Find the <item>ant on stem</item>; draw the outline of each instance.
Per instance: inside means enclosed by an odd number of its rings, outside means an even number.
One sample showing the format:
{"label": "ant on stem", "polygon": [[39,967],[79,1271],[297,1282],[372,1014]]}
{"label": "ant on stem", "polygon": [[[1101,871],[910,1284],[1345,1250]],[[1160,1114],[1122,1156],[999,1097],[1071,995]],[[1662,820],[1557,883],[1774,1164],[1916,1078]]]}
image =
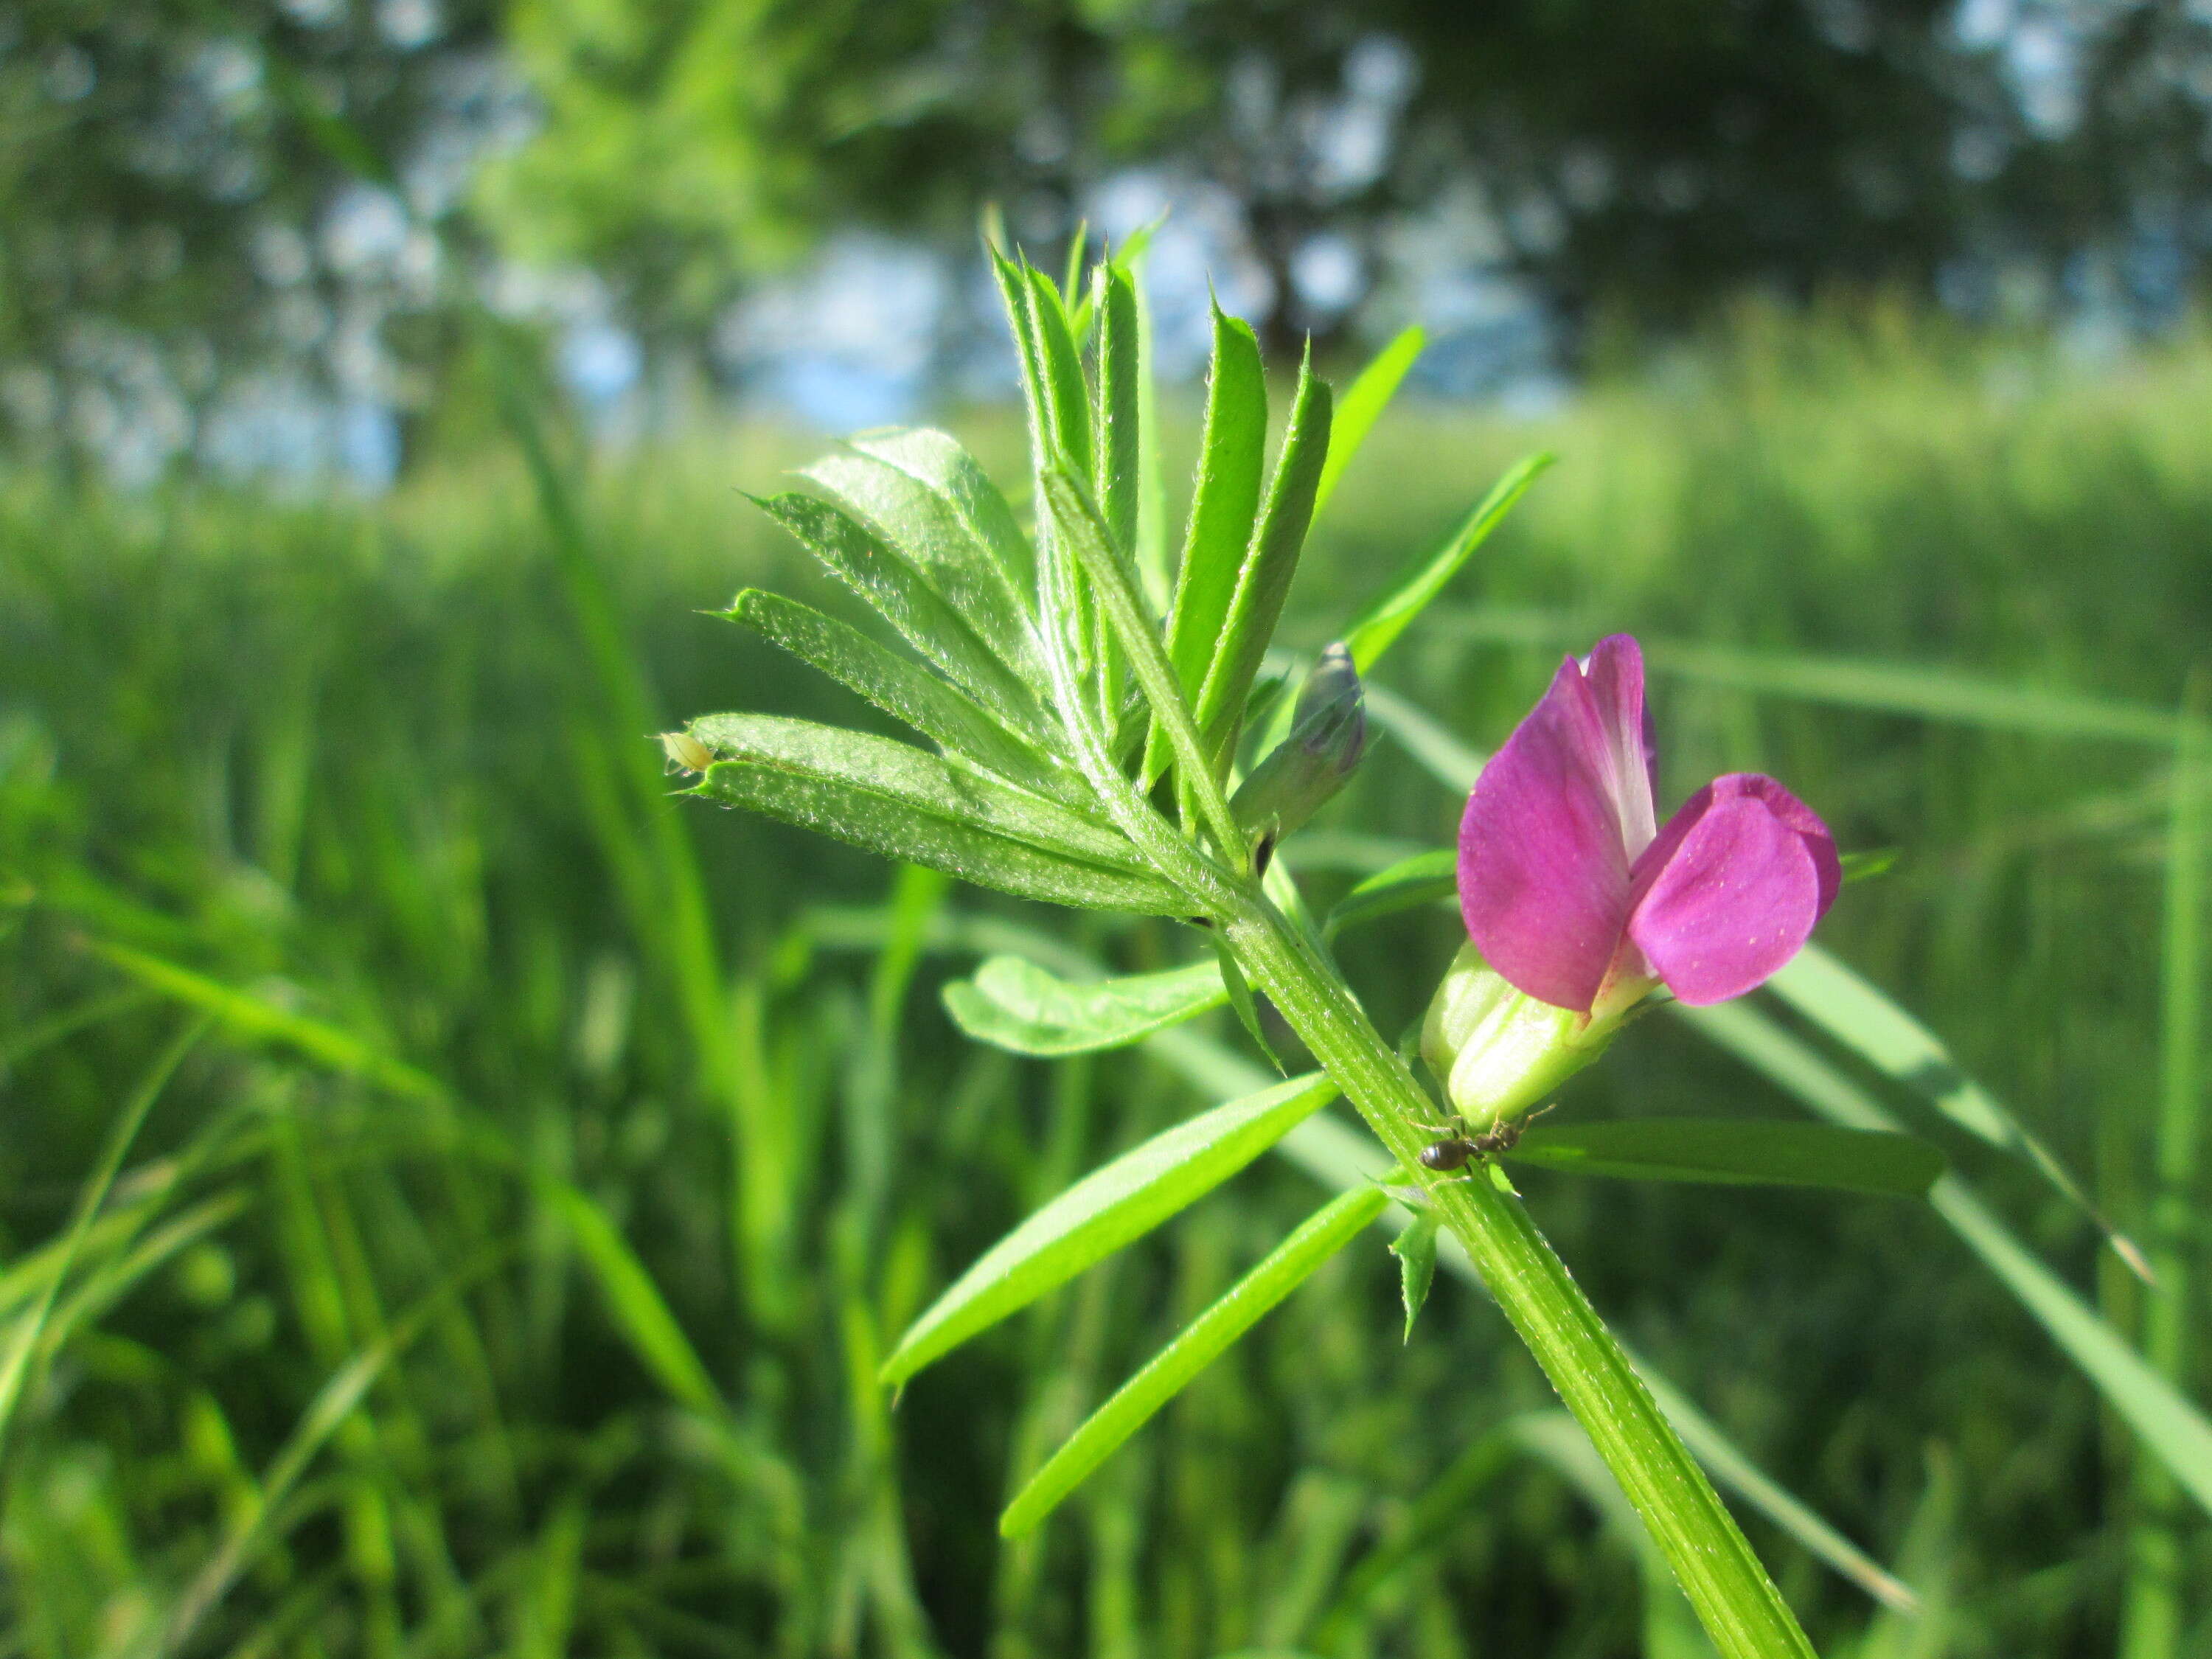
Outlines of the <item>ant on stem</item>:
{"label": "ant on stem", "polygon": [[[1478,1133],[1472,1132],[1465,1119],[1455,1113],[1448,1122],[1420,1125],[1440,1137],[1424,1148],[1417,1158],[1423,1168],[1440,1174],[1463,1170],[1469,1163],[1481,1164],[1513,1149],[1531,1121],[1553,1109],[1554,1102],[1526,1116],[1501,1123]],[[1472,1175],[1462,1175],[1458,1179],[1472,1179]]]}

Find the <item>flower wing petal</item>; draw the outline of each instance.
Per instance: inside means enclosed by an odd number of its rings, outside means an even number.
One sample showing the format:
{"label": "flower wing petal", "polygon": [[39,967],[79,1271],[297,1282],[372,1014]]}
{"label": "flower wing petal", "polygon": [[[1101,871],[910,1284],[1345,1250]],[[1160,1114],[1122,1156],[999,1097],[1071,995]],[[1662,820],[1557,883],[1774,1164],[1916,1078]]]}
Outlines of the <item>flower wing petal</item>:
{"label": "flower wing petal", "polygon": [[1563,664],[1545,696],[1484,769],[1470,797],[1461,826],[1458,868],[1462,908],[1470,937],[1488,964],[1516,988],[1548,1004],[1588,1012],[1619,944],[1628,915],[1630,866],[1612,784],[1613,767],[1606,725],[1581,667],[1571,659]]}
{"label": "flower wing petal", "polygon": [[1672,817],[1637,864],[1627,933],[1657,975],[1683,1002],[1698,1006],[1723,1001],[1753,988],[1796,956],[1840,884],[1840,866],[1831,836],[1815,814],[1773,780],[1753,775],[1729,775],[1702,788]]}

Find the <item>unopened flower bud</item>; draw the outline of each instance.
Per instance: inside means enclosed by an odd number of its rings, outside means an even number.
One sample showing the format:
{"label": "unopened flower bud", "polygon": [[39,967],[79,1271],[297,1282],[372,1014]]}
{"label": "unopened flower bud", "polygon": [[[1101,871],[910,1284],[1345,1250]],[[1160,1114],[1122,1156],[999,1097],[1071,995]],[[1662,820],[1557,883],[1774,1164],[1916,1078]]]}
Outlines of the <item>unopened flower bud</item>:
{"label": "unopened flower bud", "polygon": [[1340,642],[1328,647],[1308,676],[1298,697],[1290,735],[1261,761],[1237,792],[1231,805],[1241,825],[1259,832],[1268,847],[1304,823],[1318,808],[1342,788],[1359,764],[1367,742],[1363,690],[1348,649]]}
{"label": "unopened flower bud", "polygon": [[1428,1010],[1422,1030],[1422,1054],[1443,1085],[1453,1109],[1475,1131],[1522,1115],[1602,1053],[1620,1024],[1617,1018],[1594,1021],[1582,1012],[1547,1004],[1520,991],[1488,967],[1471,942],[1456,957]]}

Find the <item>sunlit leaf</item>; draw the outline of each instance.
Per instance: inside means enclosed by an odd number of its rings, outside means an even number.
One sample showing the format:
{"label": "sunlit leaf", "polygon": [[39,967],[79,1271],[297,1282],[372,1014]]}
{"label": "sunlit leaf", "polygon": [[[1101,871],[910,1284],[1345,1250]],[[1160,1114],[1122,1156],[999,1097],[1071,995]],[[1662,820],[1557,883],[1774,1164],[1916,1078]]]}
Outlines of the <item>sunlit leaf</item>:
{"label": "sunlit leaf", "polygon": [[828,675],[948,750],[1008,778],[1079,806],[1096,802],[1080,777],[1051,761],[1045,752],[1019,740],[969,695],[910,660],[892,653],[847,625],[780,595],[749,588],[738,595],[727,616]]}
{"label": "sunlit leaf", "polygon": [[1438,550],[1407,571],[1344,632],[1359,672],[1365,674],[1411,623],[1441,593],[1534,482],[1555,459],[1549,453],[1525,458],[1508,471]]}
{"label": "sunlit leaf", "polygon": [[1099,266],[1097,286],[1099,291],[1096,431],[1097,459],[1092,493],[1117,550],[1134,557],[1139,489],[1139,336],[1134,284],[1127,271],[1110,263]]}
{"label": "sunlit leaf", "polygon": [[1042,476],[1042,506],[1056,545],[1066,550],[1090,578],[1090,593],[1143,689],[1160,732],[1191,777],[1200,805],[1222,847],[1242,852],[1243,839],[1211,774],[1197,726],[1184,701],[1159,635],[1139,596],[1135,574],[1111,541],[1096,507],[1064,467],[1055,466]]}
{"label": "sunlit leaf", "polygon": [[1529,1127],[1504,1157],[1550,1170],[1636,1179],[1723,1184],[1813,1187],[1866,1194],[1923,1197],[1946,1166],[1939,1148],[1907,1134],[1762,1120],[1662,1118]]}
{"label": "sunlit leaf", "polygon": [[[1062,275],[1057,291],[1067,306],[1073,307],[1082,289],[1081,279],[1089,247],[1089,225],[1087,220],[1079,220],[1069,240]],[[1079,341],[1082,338],[1085,330],[1078,324],[1074,330]]]}
{"label": "sunlit leaf", "polygon": [[1049,460],[1048,441],[1052,429],[1043,362],[1030,311],[1029,284],[1022,267],[1005,256],[995,239],[986,248],[1020,365],[1034,467],[1040,471]]}
{"label": "sunlit leaf", "polygon": [[902,555],[858,520],[828,503],[799,494],[787,494],[757,502],[814,553],[825,567],[884,617],[926,658],[1012,729],[1046,744],[1057,738],[1055,726],[1035,691]]}
{"label": "sunlit leaf", "polygon": [[1181,1389],[1388,1207],[1389,1200],[1379,1189],[1370,1188],[1343,1194],[1316,1212],[1166,1346],[1082,1425],[1026,1484],[1000,1517],[1000,1532],[1010,1538],[1029,1532]]}
{"label": "sunlit leaf", "polygon": [[870,850],[945,871],[979,884],[1075,907],[1188,915],[1190,902],[1174,886],[1146,868],[1120,836],[1060,805],[903,744],[864,733],[769,716],[732,713],[693,721],[688,732],[719,756],[694,793],[836,836]]}
{"label": "sunlit leaf", "polygon": [[1276,1085],[1189,1119],[1110,1162],[1047,1204],[986,1253],[909,1328],[881,1368],[882,1381],[896,1385],[951,1350],[1141,1237],[1234,1175],[1336,1095],[1334,1085],[1316,1074]]}
{"label": "sunlit leaf", "polygon": [[1416,324],[1405,329],[1384,347],[1352,380],[1336,409],[1327,459],[1316,493],[1312,515],[1318,520],[1340,478],[1425,345],[1425,331]]}
{"label": "sunlit leaf", "polygon": [[1449,848],[1414,854],[1358,883],[1328,913],[1322,926],[1325,935],[1333,938],[1345,928],[1362,925],[1405,910],[1434,905],[1455,896],[1457,888],[1456,853]]}
{"label": "sunlit leaf", "polygon": [[[1206,410],[1194,494],[1181,557],[1170,625],[1170,653],[1184,694],[1194,708],[1228,614],[1240,567],[1256,524],[1265,462],[1267,392],[1257,340],[1249,325],[1227,316],[1216,305],[1212,311],[1212,344]],[[1157,728],[1146,756],[1145,775],[1149,781],[1164,769],[1170,757],[1165,735]]]}
{"label": "sunlit leaf", "polygon": [[1208,961],[1155,973],[1087,981],[1066,980],[1021,957],[1000,956],[987,959],[971,981],[954,981],[944,992],[947,1011],[969,1037],[1013,1052],[1042,1057],[1118,1048],[1221,1006],[1228,997],[1215,962]]}
{"label": "sunlit leaf", "polygon": [[859,434],[849,441],[850,447],[906,473],[940,495],[1003,573],[1007,585],[1017,596],[1034,594],[1034,553],[1006,500],[972,455],[951,436],[933,428],[916,428]]}
{"label": "sunlit leaf", "polygon": [[1025,268],[1030,325],[1037,349],[1053,453],[1065,459],[1079,477],[1090,477],[1094,466],[1094,442],[1089,400],[1083,377],[1080,350],[1063,297],[1048,276],[1032,268]]}
{"label": "sunlit leaf", "polygon": [[1246,698],[1275,632],[1310,526],[1316,488],[1329,442],[1332,404],[1329,386],[1311,374],[1310,356],[1302,368],[1265,508],[1242,561],[1201,688],[1193,704],[1198,726],[1218,764],[1224,765],[1241,728]]}
{"label": "sunlit leaf", "polygon": [[1014,574],[950,499],[908,471],[866,452],[831,454],[816,462],[800,474],[839,498],[875,527],[884,540],[952,607],[1000,662],[1011,668],[1041,696],[1048,684],[1033,629],[1031,595],[1015,586]]}

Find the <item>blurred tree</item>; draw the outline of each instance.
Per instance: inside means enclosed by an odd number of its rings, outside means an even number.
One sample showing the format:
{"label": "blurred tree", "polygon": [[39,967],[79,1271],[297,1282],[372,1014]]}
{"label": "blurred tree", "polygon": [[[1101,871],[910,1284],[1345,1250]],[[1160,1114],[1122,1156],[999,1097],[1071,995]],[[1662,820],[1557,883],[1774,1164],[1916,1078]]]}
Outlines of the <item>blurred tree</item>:
{"label": "blurred tree", "polygon": [[2179,0],[509,0],[514,45],[549,118],[538,138],[495,172],[483,198],[511,246],[619,273],[636,316],[657,332],[697,328],[745,277],[787,256],[823,225],[864,222],[966,236],[984,199],[1003,200],[1018,234],[1063,234],[1088,192],[1118,170],[1139,166],[1224,185],[1240,204],[1249,252],[1273,276],[1277,328],[1328,327],[1346,313],[1341,294],[1422,258],[1502,258],[1572,305],[1606,301],[1636,317],[1676,321],[1748,283],[1800,295],[1833,280],[1928,280],[1966,253],[2061,259],[2092,242],[2172,223],[2211,184],[2212,27]]}
{"label": "blurred tree", "polygon": [[471,173],[477,152],[519,102],[495,52],[487,0],[17,0],[0,10],[0,421],[18,446],[98,453],[128,472],[145,473],[200,448],[222,394],[265,374],[264,401],[372,399],[383,410],[410,401],[410,372],[437,362],[443,351],[393,321],[434,315],[441,246],[427,228],[449,216]]}
{"label": "blurred tree", "polygon": [[[1045,248],[1133,174],[1159,196],[1200,194],[1250,281],[1239,298],[1278,337],[1335,331],[1363,313],[1427,312],[1471,272],[1522,278],[1569,318],[1597,307],[1634,323],[1675,326],[1747,286],[1796,296],[1837,281],[1935,285],[1959,307],[1996,313],[2064,284],[2148,313],[2177,307],[2212,234],[2212,22],[2199,0],[19,0],[0,9],[0,427],[21,449],[59,442],[143,474],[173,459],[294,441],[303,426],[358,410],[388,451],[453,363],[451,304],[468,290],[509,312],[636,331],[646,364],[694,362],[732,301],[835,226],[870,225],[959,247],[994,200],[1021,240]],[[634,380],[631,343],[599,325],[597,370]]]}

